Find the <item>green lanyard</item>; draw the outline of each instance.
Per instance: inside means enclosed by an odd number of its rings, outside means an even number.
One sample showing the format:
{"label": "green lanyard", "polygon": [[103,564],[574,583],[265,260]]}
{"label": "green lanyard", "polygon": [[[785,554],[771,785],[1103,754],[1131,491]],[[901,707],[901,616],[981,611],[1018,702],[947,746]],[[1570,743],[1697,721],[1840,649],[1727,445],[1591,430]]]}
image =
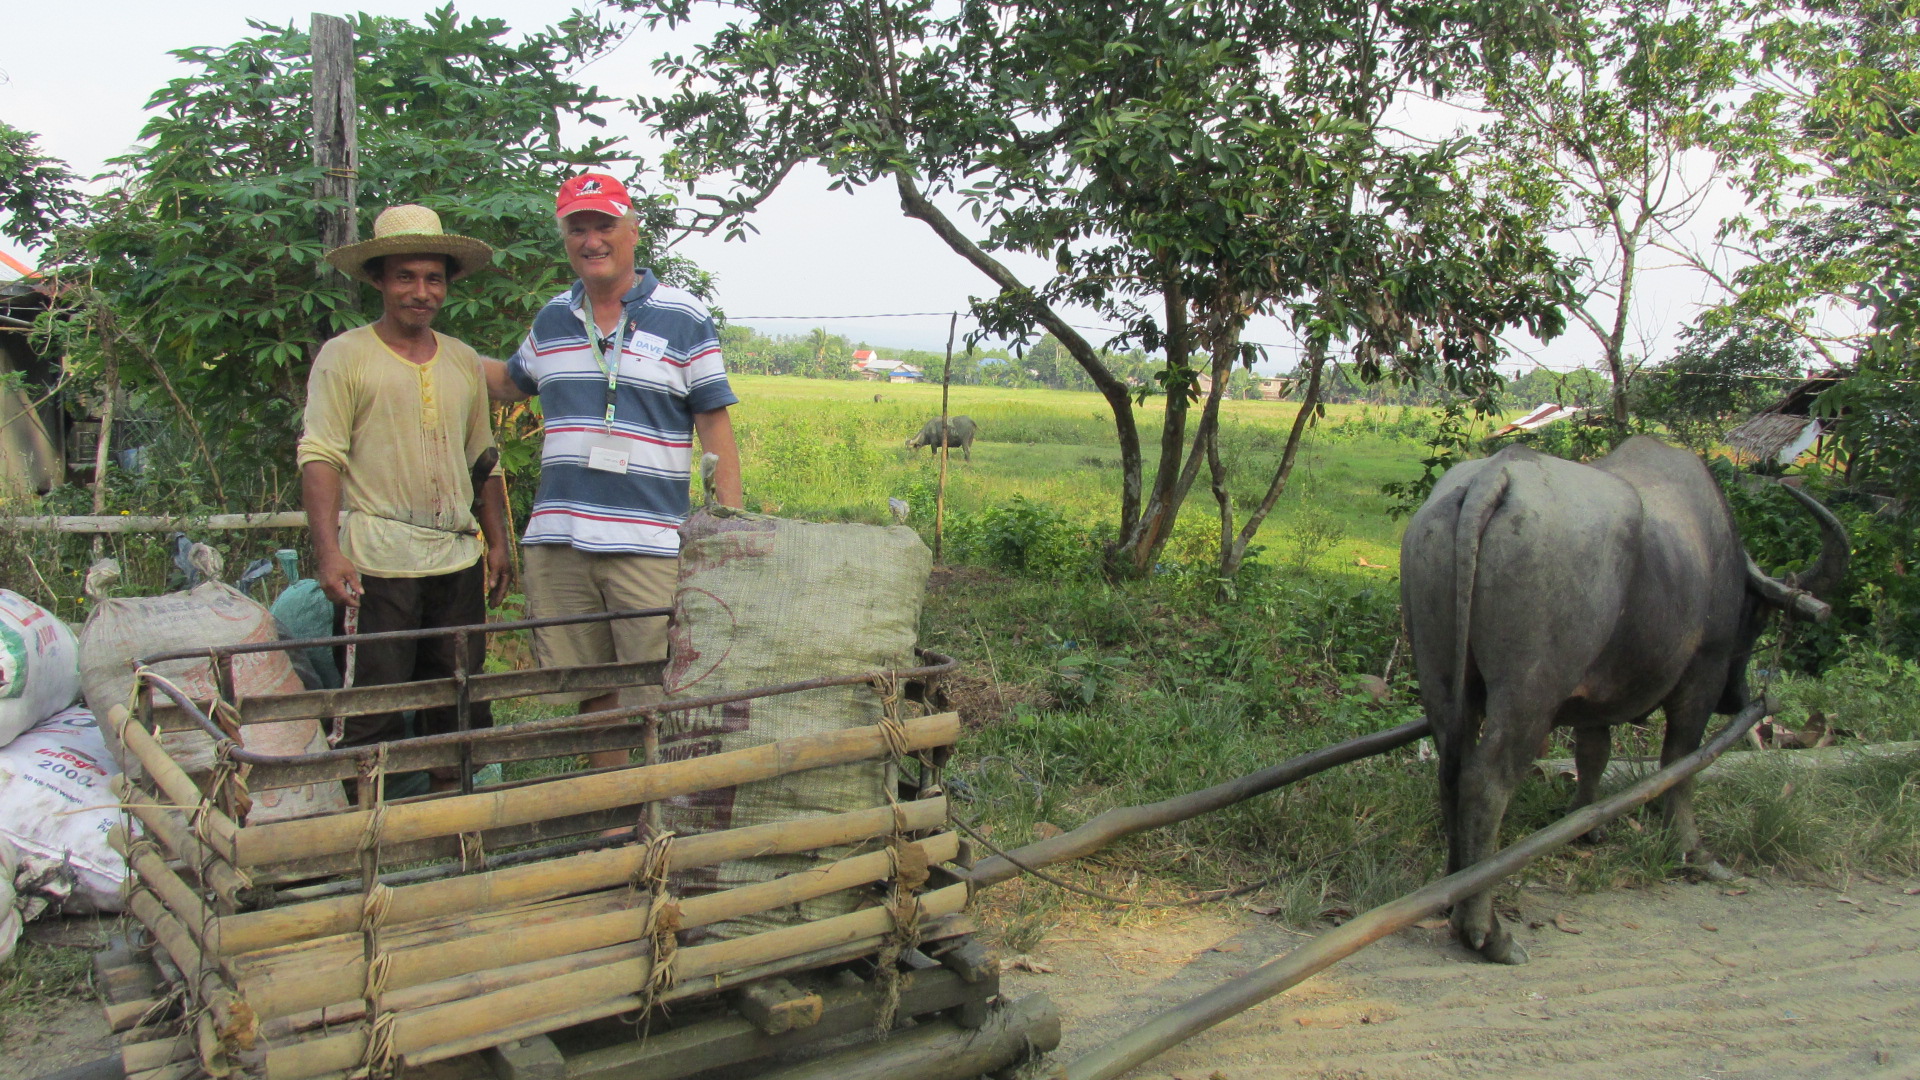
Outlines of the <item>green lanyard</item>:
{"label": "green lanyard", "polygon": [[589,334],[589,345],[594,361],[607,377],[604,417],[604,426],[607,433],[612,434],[614,421],[619,369],[622,357],[627,323],[624,313],[614,329],[611,344],[612,360],[610,364],[600,346],[600,336],[591,314],[590,301],[584,314]]}

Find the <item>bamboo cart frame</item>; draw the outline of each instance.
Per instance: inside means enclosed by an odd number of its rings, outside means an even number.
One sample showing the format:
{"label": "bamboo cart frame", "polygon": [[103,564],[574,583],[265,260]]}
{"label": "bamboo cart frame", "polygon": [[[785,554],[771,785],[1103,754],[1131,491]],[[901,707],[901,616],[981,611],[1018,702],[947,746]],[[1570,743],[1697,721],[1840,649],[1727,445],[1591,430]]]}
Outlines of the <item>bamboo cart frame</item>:
{"label": "bamboo cart frame", "polygon": [[[564,1076],[679,1077],[691,1062],[725,1063],[866,1025],[884,1032],[904,1017],[943,1011],[974,1036],[992,1028],[1014,1051],[979,1070],[996,1069],[1027,1049],[1051,1008],[1026,1003],[996,1018],[997,966],[967,936],[970,883],[943,865],[964,857],[960,838],[949,830],[940,769],[960,730],[957,714],[939,711],[939,679],[958,665],[949,657],[917,649],[922,664],[480,729],[471,724],[477,703],[556,693],[591,694],[661,682],[660,662],[490,673],[467,670],[474,637],[554,625],[670,615],[664,608],[590,616],[161,652],[138,662],[135,705],[109,714],[128,771],[115,782],[128,818],[112,837],[131,865],[129,909],[145,936],[139,961],[107,972],[108,1019],[122,1038],[122,1064],[132,1080],[189,1080],[238,1074],[265,1080],[335,1080],[373,1076],[507,1046],[631,1013],[662,1034],[647,1043],[596,1045]],[[662,800],[824,767],[888,761],[887,805],[678,837],[662,828]],[[823,688],[867,684],[884,704],[881,724],[780,740],[756,747],[676,760],[660,746],[662,719]],[[251,654],[347,644],[360,648],[434,636],[456,637],[458,665],[450,679],[247,698],[236,694],[235,666]],[[239,735],[251,723],[350,716],[452,706],[456,731],[366,746],[278,757],[246,750]],[[716,891],[677,895],[675,873],[743,858],[808,853],[821,861],[804,872]],[[341,812],[248,825],[253,792],[351,780],[356,799]],[[871,906],[736,937],[702,938],[701,928],[852,890]],[[640,762],[475,786],[474,770],[486,765],[638,748]],[[728,990],[726,1024],[751,1015],[757,1032],[689,1056],[685,1017],[707,1015]],[[457,767],[458,791],[389,800],[385,780],[396,773]],[[201,731],[215,741],[212,772],[191,777],[160,743],[172,731]],[[154,664],[206,660],[219,692],[203,706],[154,670]],[[824,984],[805,976],[853,960],[867,973]]]}

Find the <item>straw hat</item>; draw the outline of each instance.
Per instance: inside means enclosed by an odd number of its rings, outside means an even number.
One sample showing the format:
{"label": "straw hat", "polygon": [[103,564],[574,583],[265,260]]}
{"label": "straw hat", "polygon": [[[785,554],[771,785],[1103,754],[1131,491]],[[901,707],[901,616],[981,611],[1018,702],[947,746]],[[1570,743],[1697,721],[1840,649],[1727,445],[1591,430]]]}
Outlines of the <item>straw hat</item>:
{"label": "straw hat", "polygon": [[387,208],[375,219],[372,239],[332,250],[324,256],[329,263],[349,277],[377,284],[365,271],[364,264],[373,258],[396,255],[445,255],[454,259],[457,265],[449,280],[457,280],[490,265],[492,249],[480,240],[444,232],[438,214],[425,206],[406,204]]}

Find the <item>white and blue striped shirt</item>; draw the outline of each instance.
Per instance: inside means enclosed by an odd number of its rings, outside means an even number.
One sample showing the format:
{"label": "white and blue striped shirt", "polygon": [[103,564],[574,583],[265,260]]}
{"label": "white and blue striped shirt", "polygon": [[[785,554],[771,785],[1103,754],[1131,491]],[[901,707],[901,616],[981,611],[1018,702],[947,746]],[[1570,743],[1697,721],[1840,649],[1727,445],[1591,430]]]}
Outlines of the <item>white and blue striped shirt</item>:
{"label": "white and blue striped shirt", "polygon": [[566,543],[585,551],[675,557],[679,551],[678,528],[688,513],[694,414],[730,406],[738,401],[727,380],[715,325],[704,305],[687,291],[661,285],[651,270],[646,270],[624,298],[626,323],[615,401],[613,432],[629,449],[626,474],[588,469],[589,446],[604,433],[607,377],[595,359],[589,338],[590,314],[581,282],[548,303],[535,317],[531,331],[508,364],[508,374],[524,392],[540,395],[545,426],[541,479],[522,543]]}

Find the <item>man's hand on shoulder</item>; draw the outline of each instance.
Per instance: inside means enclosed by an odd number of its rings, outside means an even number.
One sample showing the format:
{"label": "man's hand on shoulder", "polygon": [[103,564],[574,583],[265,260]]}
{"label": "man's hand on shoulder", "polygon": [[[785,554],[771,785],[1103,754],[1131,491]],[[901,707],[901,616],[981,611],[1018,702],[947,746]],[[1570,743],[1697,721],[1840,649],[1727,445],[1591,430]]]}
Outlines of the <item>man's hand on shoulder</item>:
{"label": "man's hand on shoulder", "polygon": [[496,401],[515,402],[527,400],[532,396],[515,383],[508,371],[507,362],[483,356],[478,359],[488,390],[489,397]]}

